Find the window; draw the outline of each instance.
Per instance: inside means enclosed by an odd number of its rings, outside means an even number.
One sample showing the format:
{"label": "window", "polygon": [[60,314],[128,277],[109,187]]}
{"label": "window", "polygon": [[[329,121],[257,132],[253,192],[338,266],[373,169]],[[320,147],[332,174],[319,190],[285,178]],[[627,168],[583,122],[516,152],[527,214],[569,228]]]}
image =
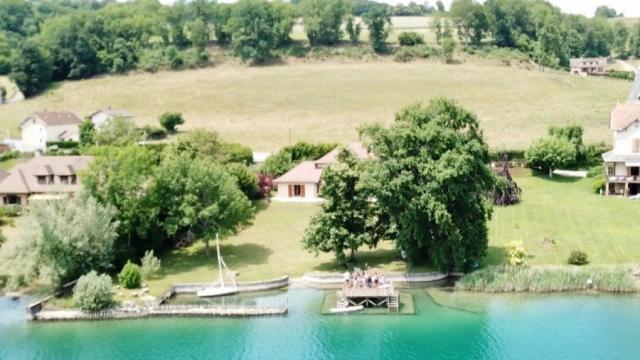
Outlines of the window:
{"label": "window", "polygon": [[5,195],[3,198],[3,204],[6,205],[21,205],[21,199],[19,196],[15,195]]}
{"label": "window", "polygon": [[43,185],[47,184],[46,183],[46,176],[37,176],[37,180],[38,184]]}
{"label": "window", "polygon": [[69,176],[60,176],[60,183],[66,185],[70,184],[69,183]]}
{"label": "window", "polygon": [[300,185],[294,185],[293,190],[293,195],[296,196],[301,196],[302,194],[302,186]]}

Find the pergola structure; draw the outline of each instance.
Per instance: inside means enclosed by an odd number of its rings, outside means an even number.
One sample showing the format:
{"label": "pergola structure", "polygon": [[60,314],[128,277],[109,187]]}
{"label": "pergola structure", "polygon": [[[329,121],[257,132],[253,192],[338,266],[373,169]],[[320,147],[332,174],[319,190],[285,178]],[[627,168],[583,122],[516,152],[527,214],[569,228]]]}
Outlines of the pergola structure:
{"label": "pergola structure", "polygon": [[373,288],[365,287],[344,287],[340,290],[337,291],[337,308],[345,308],[351,306],[378,307],[387,307],[389,310],[398,311],[399,307],[399,292],[395,290],[392,284]]}

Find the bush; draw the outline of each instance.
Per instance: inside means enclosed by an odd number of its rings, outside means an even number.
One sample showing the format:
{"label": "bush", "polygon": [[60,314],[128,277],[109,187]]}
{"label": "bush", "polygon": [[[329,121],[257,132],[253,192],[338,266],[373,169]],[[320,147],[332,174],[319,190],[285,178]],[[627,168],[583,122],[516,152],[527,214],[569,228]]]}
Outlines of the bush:
{"label": "bush", "polygon": [[121,285],[128,289],[138,288],[141,286],[142,278],[141,270],[139,266],[135,264],[128,261],[124,266],[121,271],[118,275],[118,280]]}
{"label": "bush", "polygon": [[432,56],[437,56],[439,51],[426,45],[416,45],[418,46],[406,47],[402,47],[396,50],[394,54],[394,60],[400,62],[407,62],[419,58],[426,59]]}
{"label": "bush", "polygon": [[146,140],[158,140],[163,139],[167,137],[167,130],[161,127],[155,127],[147,125],[143,127],[142,131],[145,136]]}
{"label": "bush", "polygon": [[11,150],[0,154],[0,162],[3,161],[16,158],[20,155],[20,152],[16,150]]}
{"label": "bush", "polygon": [[226,165],[227,171],[235,178],[239,188],[247,197],[249,199],[253,199],[257,198],[259,194],[258,179],[257,175],[254,173],[246,166],[241,163],[230,163]]}
{"label": "bush", "polygon": [[423,44],[425,43],[424,38],[422,35],[416,32],[403,32],[399,35],[398,39],[401,46],[413,46]]}
{"label": "bush", "polygon": [[14,205],[6,205],[2,206],[2,215],[6,217],[17,217],[22,215],[22,206],[13,204]]}
{"label": "bush", "polygon": [[635,79],[635,72],[631,71],[609,70],[606,74],[606,76],[613,78],[625,80],[632,81]]}
{"label": "bush", "polygon": [[149,250],[151,251],[146,251],[144,256],[141,260],[141,271],[142,275],[146,280],[158,274],[161,268],[161,262],[158,258],[154,256],[154,250]]}
{"label": "bush", "polygon": [[568,259],[568,263],[574,265],[586,265],[588,262],[587,254],[585,252],[578,250],[574,250],[576,251],[572,251]]}
{"label": "bush", "polygon": [[251,165],[253,162],[253,152],[251,148],[247,146],[241,144],[235,143],[223,143],[224,161],[226,163],[240,163],[246,165]]}
{"label": "bush", "polygon": [[184,120],[181,114],[172,112],[169,112],[162,114],[159,120],[161,126],[165,128],[167,131],[172,133],[176,131],[176,126],[179,125],[184,124]]}
{"label": "bush", "polygon": [[592,189],[594,193],[599,194],[605,190],[605,188],[607,181],[606,179],[602,177],[598,177],[592,181]]}
{"label": "bush", "polygon": [[505,259],[506,263],[513,266],[520,265],[524,265],[526,261],[528,254],[526,249],[522,243],[516,242],[511,242],[506,245],[505,250]]}
{"label": "bush", "polygon": [[114,291],[111,278],[105,274],[99,275],[94,271],[92,271],[87,274],[80,277],[74,287],[73,298],[74,304],[84,311],[97,311],[109,308],[115,304],[114,297]]}
{"label": "bush", "polygon": [[73,141],[50,141],[52,142],[47,142],[47,147],[56,147],[60,149],[71,149],[78,148],[79,146],[79,142]]}
{"label": "bush", "polygon": [[576,161],[577,151],[576,146],[570,141],[562,137],[551,136],[539,140],[531,146],[525,155],[527,161],[531,167],[540,169],[544,171],[551,171],[563,167],[568,167],[574,165]]}

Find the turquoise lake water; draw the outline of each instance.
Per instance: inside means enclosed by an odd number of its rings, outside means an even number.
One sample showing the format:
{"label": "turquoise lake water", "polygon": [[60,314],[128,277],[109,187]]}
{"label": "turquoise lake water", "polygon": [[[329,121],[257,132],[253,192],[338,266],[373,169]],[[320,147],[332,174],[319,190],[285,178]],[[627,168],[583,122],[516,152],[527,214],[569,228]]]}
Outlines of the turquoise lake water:
{"label": "turquoise lake water", "polygon": [[315,290],[293,290],[286,292],[269,293],[253,301],[259,303],[289,302],[289,314],[284,317],[241,319],[155,319],[127,321],[60,323],[27,323],[23,316],[23,304],[0,298],[0,359],[358,359],[362,360],[385,359],[640,359],[640,297],[633,295],[497,295],[483,298],[472,311],[440,306],[422,289],[412,290],[417,311],[417,315],[320,315],[324,292]]}

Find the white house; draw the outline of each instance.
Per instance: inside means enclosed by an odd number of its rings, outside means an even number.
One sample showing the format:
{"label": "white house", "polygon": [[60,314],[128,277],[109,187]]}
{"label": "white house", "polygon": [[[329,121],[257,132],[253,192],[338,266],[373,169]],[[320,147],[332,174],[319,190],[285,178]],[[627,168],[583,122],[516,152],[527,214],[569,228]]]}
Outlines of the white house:
{"label": "white house", "polygon": [[614,140],[614,145],[612,150],[602,155],[604,162],[607,179],[605,191],[607,195],[611,194],[626,195],[636,195],[640,193],[640,103],[636,102],[629,102],[631,103],[619,104],[611,111],[610,127],[613,132]]}
{"label": "white house", "polygon": [[[322,201],[318,194],[321,187],[321,178],[322,170],[329,165],[335,162],[340,150],[336,148],[317,160],[313,161],[303,161],[285,174],[273,181],[277,188],[277,193],[273,200],[282,201],[313,202]],[[345,147],[359,158],[364,159],[369,158],[369,151],[360,143],[351,143]]]}
{"label": "white house", "polygon": [[602,57],[597,58],[574,58],[570,59],[570,71],[572,74],[585,76],[594,75],[602,75],[606,74],[607,70],[607,59]]}
{"label": "white house", "polygon": [[108,121],[112,120],[116,118],[122,118],[128,120],[133,119],[133,115],[126,110],[122,109],[112,109],[110,106],[106,109],[98,110],[90,115],[89,116],[95,127],[98,128]]}
{"label": "white house", "polygon": [[82,121],[76,114],[66,111],[59,111],[55,112],[47,111],[42,112],[35,112],[28,116],[20,125],[23,147],[24,151],[46,150],[47,142],[72,141],[79,141],[79,125]]}

